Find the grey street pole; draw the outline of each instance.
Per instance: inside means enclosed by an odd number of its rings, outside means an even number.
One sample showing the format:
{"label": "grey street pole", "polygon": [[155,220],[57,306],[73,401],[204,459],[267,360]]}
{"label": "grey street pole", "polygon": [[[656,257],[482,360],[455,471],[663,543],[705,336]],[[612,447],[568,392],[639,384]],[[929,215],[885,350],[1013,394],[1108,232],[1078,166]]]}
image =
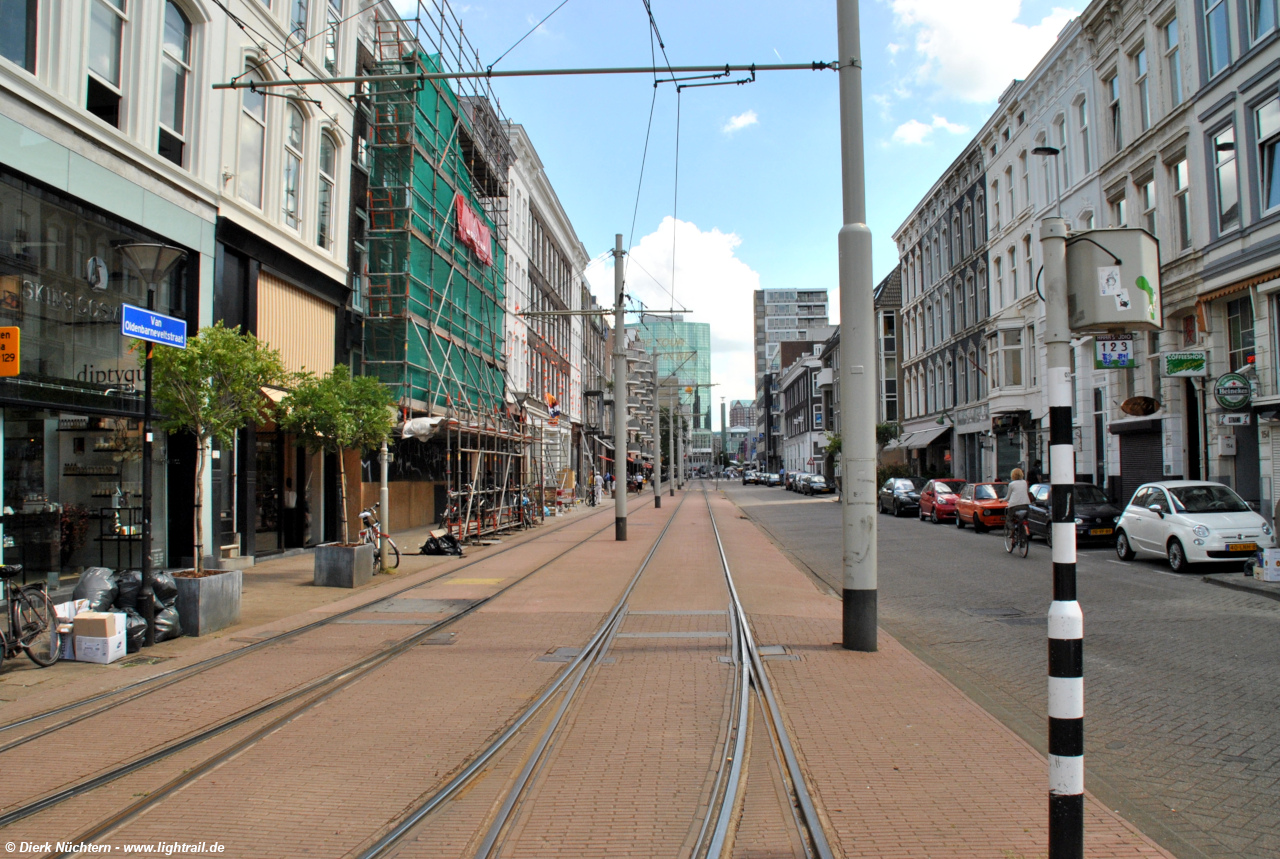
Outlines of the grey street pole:
{"label": "grey street pole", "polygon": [[615,505],[615,541],[627,541],[627,474],[626,470],[628,449],[627,428],[628,406],[628,368],[625,349],[624,290],[624,271],[622,261],[624,255],[622,234],[616,234],[613,254],[615,275],[614,282],[615,303],[614,310],[614,341],[613,345],[614,375],[614,428],[615,460],[614,467]]}
{"label": "grey street pole", "polygon": [[842,154],[843,225],[838,237],[841,333],[839,385],[843,420],[841,453],[843,553],[843,648],[871,653],[877,650],[877,527],[874,509],[876,463],[875,434],[876,397],[875,374],[875,343],[872,264],[872,237],[866,222],[859,15],[858,0],[837,0],[840,119]]}
{"label": "grey street pole", "polygon": [[651,423],[653,440],[654,464],[654,471],[653,484],[655,504],[655,509],[661,509],[662,485],[661,469],[662,463],[662,458],[660,428],[660,391],[658,371],[659,358],[655,349],[652,359],[653,399],[652,419]]}
{"label": "grey street pole", "polygon": [[726,405],[725,398],[721,397],[721,453],[724,460],[730,459],[727,454],[728,433],[726,419]]}
{"label": "grey street pole", "polygon": [[381,509],[378,521],[383,523],[379,530],[379,556],[383,573],[387,572],[388,544],[387,533],[390,526],[389,493],[389,455],[387,442],[384,438],[379,452],[380,476],[379,506]]}
{"label": "grey street pole", "polygon": [[672,402],[668,407],[668,427],[669,431],[668,444],[668,457],[670,496],[674,497],[675,491],[678,481],[678,477],[676,461],[676,429],[675,406]]}
{"label": "grey street pole", "polygon": [[687,483],[687,477],[685,467],[684,413],[684,405],[677,392],[676,398],[678,410],[677,431],[677,462],[679,487],[683,489]]}
{"label": "grey street pole", "polygon": [[1083,796],[1084,790],[1083,617],[1076,593],[1076,538],[1074,503],[1075,468],[1071,410],[1070,332],[1068,322],[1066,251],[1067,228],[1061,216],[1042,219],[1040,235],[1044,270],[1049,419],[1053,595],[1048,614],[1049,859],[1083,859]]}

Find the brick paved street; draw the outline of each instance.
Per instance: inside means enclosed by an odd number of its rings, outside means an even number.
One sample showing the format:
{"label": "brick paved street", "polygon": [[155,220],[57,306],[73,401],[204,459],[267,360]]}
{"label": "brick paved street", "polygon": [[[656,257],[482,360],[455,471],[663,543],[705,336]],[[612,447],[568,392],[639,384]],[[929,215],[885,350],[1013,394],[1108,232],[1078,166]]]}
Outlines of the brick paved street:
{"label": "brick paved street", "polygon": [[[447,638],[428,639],[292,719],[101,838],[112,845],[170,840],[222,842],[232,857],[356,856],[420,801],[433,793],[516,718],[567,665],[559,655],[584,645],[615,603],[677,505],[658,510],[644,504],[632,514],[629,543],[615,544],[607,510],[534,537],[503,555],[443,577],[434,569],[390,601],[213,671],[211,681],[177,685],[1,756],[7,772],[33,748],[53,751],[37,786],[9,785],[8,807],[227,714],[379,646],[412,634],[423,623],[493,593],[603,527],[603,532],[449,627]],[[840,606],[727,500],[713,492],[710,500],[758,643],[781,647],[765,663],[829,840],[839,856],[1037,856],[1045,846],[1045,761],[1034,749],[886,633],[877,654],[853,654],[838,647]],[[703,494],[692,491],[627,603],[627,611],[601,662],[592,668],[497,846],[501,856],[687,856],[702,826],[725,742],[734,668],[729,662],[727,595]],[[466,788],[397,844],[394,856],[472,856],[547,718],[539,715]],[[7,841],[71,838],[93,823],[130,806],[266,723],[257,721],[5,829]],[[803,856],[779,767],[758,709],[753,715],[744,789],[731,854],[744,859]],[[1087,810],[1089,856],[1135,857],[1168,855],[1106,807],[1090,799]],[[69,686],[24,701],[29,708],[75,691]],[[363,593],[326,609],[370,599]]]}

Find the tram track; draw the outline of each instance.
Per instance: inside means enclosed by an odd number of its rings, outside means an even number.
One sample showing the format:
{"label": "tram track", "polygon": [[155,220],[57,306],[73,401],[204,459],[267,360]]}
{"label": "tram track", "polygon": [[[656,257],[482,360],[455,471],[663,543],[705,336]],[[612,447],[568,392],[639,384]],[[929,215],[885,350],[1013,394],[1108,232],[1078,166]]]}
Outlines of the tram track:
{"label": "tram track", "polygon": [[[23,804],[0,815],[0,827],[8,826],[65,802],[87,794],[121,778],[290,705],[296,704],[230,747],[191,768],[110,819],[93,827],[78,842],[103,836],[227,758],[231,757],[425,640],[471,614],[612,528],[611,521],[492,593],[386,647],[234,715],[169,742],[148,753],[116,765],[106,771]],[[505,552],[531,541],[522,541],[499,552],[492,553],[366,603],[264,641],[258,644],[275,643],[346,617],[479,564],[489,562]],[[64,721],[0,749],[0,753],[89,718],[193,676],[189,673],[173,678],[161,687],[142,690],[124,699]],[[219,658],[195,664],[205,670],[224,664],[227,660]],[[549,536],[574,523],[569,523],[532,539]],[[224,656],[247,653],[248,647]]]}

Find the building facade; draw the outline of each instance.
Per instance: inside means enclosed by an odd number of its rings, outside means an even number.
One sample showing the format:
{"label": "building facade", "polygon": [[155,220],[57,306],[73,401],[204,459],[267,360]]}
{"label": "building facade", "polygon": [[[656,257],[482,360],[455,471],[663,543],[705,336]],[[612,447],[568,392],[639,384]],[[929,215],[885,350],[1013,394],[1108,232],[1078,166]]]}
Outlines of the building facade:
{"label": "building facade", "polygon": [[781,373],[778,384],[781,394],[781,406],[783,425],[782,438],[782,467],[788,471],[805,472],[822,472],[827,444],[827,429],[822,393],[819,383],[819,376],[822,371],[821,344],[815,344],[814,353],[797,360]]}

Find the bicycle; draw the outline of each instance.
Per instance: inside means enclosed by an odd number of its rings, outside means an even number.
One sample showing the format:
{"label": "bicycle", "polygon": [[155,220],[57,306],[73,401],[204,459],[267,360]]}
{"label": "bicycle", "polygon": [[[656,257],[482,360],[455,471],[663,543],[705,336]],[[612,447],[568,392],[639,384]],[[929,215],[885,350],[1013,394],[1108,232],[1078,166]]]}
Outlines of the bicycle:
{"label": "bicycle", "polygon": [[1029,527],[1025,519],[1011,515],[1006,518],[1004,545],[1006,552],[1012,554],[1016,548],[1024,559],[1029,555],[1030,538]]}
{"label": "bicycle", "polygon": [[381,538],[386,537],[391,563],[385,566],[391,569],[399,568],[401,558],[400,551],[389,534],[383,531],[377,518],[375,512],[380,505],[379,501],[371,507],[361,512],[360,517],[364,526],[359,533],[361,542],[372,544],[375,548],[375,562],[381,569]]}
{"label": "bicycle", "polygon": [[0,630],[0,662],[24,652],[38,667],[48,667],[57,662],[61,654],[61,644],[55,610],[43,582],[12,589],[11,580],[21,575],[23,570],[22,565],[0,565],[0,585],[7,596],[8,631]]}

